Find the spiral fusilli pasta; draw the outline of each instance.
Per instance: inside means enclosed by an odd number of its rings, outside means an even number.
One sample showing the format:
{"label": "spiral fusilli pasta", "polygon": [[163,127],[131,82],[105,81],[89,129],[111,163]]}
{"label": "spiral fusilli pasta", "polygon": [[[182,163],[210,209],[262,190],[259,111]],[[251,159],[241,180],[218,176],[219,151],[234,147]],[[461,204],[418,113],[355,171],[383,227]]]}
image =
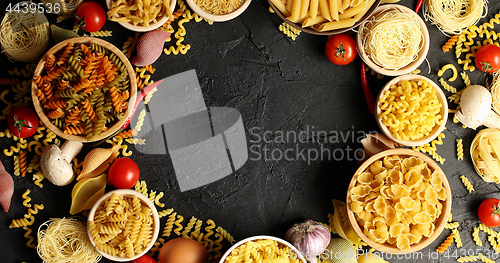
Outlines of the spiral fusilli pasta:
{"label": "spiral fusilli pasta", "polygon": [[476,245],[481,246],[482,246],[482,242],[479,236],[479,228],[477,227],[475,227],[473,232],[472,235],[473,239],[476,244]]}
{"label": "spiral fusilli pasta", "polygon": [[454,235],[455,234],[451,233],[442,244],[438,247],[437,251],[441,254],[445,252],[451,245],[453,243]]}

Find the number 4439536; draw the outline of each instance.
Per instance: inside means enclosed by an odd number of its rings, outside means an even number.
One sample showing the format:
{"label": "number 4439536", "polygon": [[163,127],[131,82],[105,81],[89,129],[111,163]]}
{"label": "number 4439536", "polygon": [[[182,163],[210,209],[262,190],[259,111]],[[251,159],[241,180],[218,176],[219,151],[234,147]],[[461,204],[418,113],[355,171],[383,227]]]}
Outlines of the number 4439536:
{"label": "number 4439536", "polygon": [[9,3],[6,9],[6,12],[21,12],[26,14],[27,13],[45,13],[43,12],[52,13],[59,13],[61,10],[61,4],[59,3],[45,3],[47,4],[41,3],[31,3],[25,2],[23,3],[19,3],[12,5],[12,3]]}

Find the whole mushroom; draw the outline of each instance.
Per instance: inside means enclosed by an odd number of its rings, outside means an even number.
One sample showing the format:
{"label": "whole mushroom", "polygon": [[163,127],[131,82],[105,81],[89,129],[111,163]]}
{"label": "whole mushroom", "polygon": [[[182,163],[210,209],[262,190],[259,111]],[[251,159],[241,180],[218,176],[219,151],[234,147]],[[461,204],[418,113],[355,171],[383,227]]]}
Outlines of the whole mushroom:
{"label": "whole mushroom", "polygon": [[483,124],[487,118],[490,112],[491,108],[492,98],[490,92],[484,87],[480,85],[471,85],[464,90],[461,96],[460,103],[460,110],[456,112],[455,117],[461,122],[470,128],[475,129]]}
{"label": "whole mushroom", "polygon": [[80,142],[73,141],[67,140],[60,149],[57,145],[51,145],[46,148],[43,152],[41,156],[41,168],[45,176],[49,181],[55,185],[59,186],[63,186],[69,184],[74,178],[74,174],[71,162],[76,156],[84,145]]}

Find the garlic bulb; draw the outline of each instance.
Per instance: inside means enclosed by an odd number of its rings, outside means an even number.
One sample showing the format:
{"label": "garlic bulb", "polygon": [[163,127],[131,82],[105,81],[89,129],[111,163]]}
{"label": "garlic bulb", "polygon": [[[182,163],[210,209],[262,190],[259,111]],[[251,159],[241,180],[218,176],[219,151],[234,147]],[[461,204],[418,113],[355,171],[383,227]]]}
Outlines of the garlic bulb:
{"label": "garlic bulb", "polygon": [[302,253],[305,258],[309,261],[313,263],[317,262],[316,257],[324,252],[330,242],[331,237],[330,230],[326,226],[319,224],[312,220],[309,219],[301,223],[297,223],[292,226],[286,233],[285,239],[297,248],[298,251]]}

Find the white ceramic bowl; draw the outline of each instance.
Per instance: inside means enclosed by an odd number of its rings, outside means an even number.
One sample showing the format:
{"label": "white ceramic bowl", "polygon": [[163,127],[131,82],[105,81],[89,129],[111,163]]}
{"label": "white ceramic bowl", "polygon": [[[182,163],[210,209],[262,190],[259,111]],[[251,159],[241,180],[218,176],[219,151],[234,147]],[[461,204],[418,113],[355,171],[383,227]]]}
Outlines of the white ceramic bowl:
{"label": "white ceramic bowl", "polygon": [[[128,29],[132,31],[141,32],[147,32],[155,29],[161,26],[166,22],[169,20],[168,15],[165,14],[161,17],[157,18],[157,22],[153,23],[146,27],[147,26],[134,25],[130,23],[124,22],[119,22],[119,24]],[[170,3],[170,8],[174,13],[177,1],[175,0],[171,0]],[[106,0],[106,4],[108,9],[108,12],[111,8],[111,2],[114,0]],[[118,17],[118,14],[114,15]]]}
{"label": "white ceramic bowl", "polygon": [[[385,85],[382,89],[377,97],[376,102],[376,110],[375,115],[377,123],[380,128],[385,135],[392,140],[402,145],[409,146],[419,146],[430,142],[436,138],[445,128],[448,117],[448,105],[447,100],[445,95],[441,89],[436,83],[429,79],[423,76],[419,75],[406,74],[398,77],[394,78]],[[436,91],[436,95],[442,106],[440,113],[443,119],[443,121],[441,125],[436,124],[433,128],[429,135],[426,136],[417,140],[398,140],[391,132],[382,122],[379,118],[379,116],[382,112],[380,106],[380,100],[384,92],[390,89],[390,86],[398,83],[403,80],[419,80],[421,79],[426,80]]]}
{"label": "white ceramic bowl", "polygon": [[113,261],[122,262],[132,261],[140,257],[149,251],[156,241],[158,234],[159,234],[160,224],[159,216],[154,204],[144,195],[134,190],[128,189],[119,189],[117,190],[111,191],[102,196],[100,199],[98,199],[90,211],[87,222],[93,219],[97,210],[102,203],[106,200],[114,193],[127,197],[133,196],[137,196],[141,200],[141,204],[145,205],[151,209],[153,216],[153,235],[150,243],[143,251],[132,258],[127,258],[115,256],[110,255],[99,250],[89,231],[88,230],[88,235],[90,240],[92,244],[100,254],[104,257]]}
{"label": "white ceramic bowl", "polygon": [[238,242],[229,248],[224,254],[220,260],[219,263],[224,263],[225,260],[235,248],[249,241],[253,241],[263,239],[269,239],[274,240],[292,249],[296,256],[297,255],[301,262],[306,263],[308,263],[307,262],[303,256],[293,245],[286,241],[282,239],[276,237],[264,235],[258,235],[260,236],[255,236],[244,239]]}
{"label": "white ceramic bowl", "polygon": [[231,13],[224,15],[216,15],[208,12],[204,10],[197,5],[194,0],[186,0],[187,3],[192,10],[200,16],[208,20],[209,20],[217,22],[222,22],[230,20],[235,18],[242,14],[247,8],[252,0],[245,0],[245,2],[237,9]]}
{"label": "white ceramic bowl", "polygon": [[363,61],[372,69],[376,72],[388,76],[397,76],[409,73],[419,67],[425,59],[427,55],[429,50],[430,40],[429,33],[426,25],[420,16],[412,10],[407,7],[401,5],[395,4],[387,4],[379,6],[373,13],[372,17],[384,11],[396,9],[412,14],[418,21],[422,32],[424,37],[423,42],[424,40],[423,46],[418,53],[417,59],[410,63],[401,69],[395,70],[386,69],[376,64],[365,52],[363,46],[364,46],[364,42],[361,35],[362,30],[364,26],[369,20],[369,19],[360,24],[357,35],[357,49],[360,56]]}

